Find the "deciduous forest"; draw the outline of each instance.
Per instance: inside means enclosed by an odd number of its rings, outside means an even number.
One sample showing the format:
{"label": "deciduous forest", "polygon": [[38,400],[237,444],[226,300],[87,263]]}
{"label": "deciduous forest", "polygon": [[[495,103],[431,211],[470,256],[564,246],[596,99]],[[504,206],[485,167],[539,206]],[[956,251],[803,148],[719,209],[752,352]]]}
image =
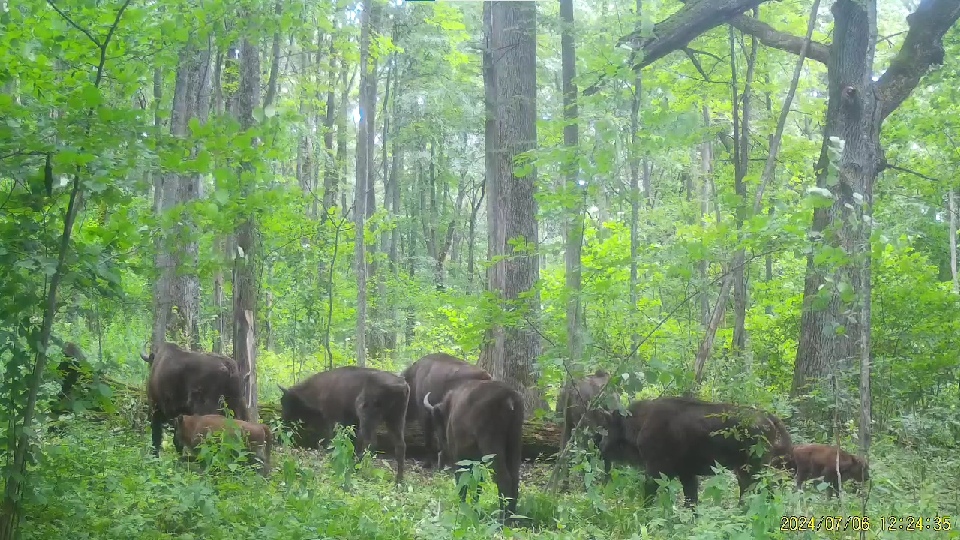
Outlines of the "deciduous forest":
{"label": "deciduous forest", "polygon": [[0,438],[3,484],[0,539],[403,539],[568,538],[573,539],[960,538],[960,373],[960,283],[957,240],[960,154],[960,0],[544,0],[540,1],[278,0],[9,0],[0,4]]}

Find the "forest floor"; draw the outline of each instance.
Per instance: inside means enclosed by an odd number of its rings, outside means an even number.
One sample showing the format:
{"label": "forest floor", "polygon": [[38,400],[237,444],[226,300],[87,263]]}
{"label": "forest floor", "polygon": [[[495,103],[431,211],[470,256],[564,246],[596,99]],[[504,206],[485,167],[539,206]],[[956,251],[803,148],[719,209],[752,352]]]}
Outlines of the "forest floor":
{"label": "forest floor", "polygon": [[[735,481],[729,472],[701,480],[701,503],[696,514],[680,505],[679,484],[673,481],[647,506],[640,505],[640,475],[632,469],[618,465],[609,483],[586,488],[580,476],[571,482],[571,489],[552,494],[547,488],[550,464],[524,465],[518,512],[527,518],[523,527],[502,528],[497,525],[496,487],[487,482],[478,506],[460,505],[452,473],[433,474],[410,462],[404,485],[393,487],[393,460],[364,459],[351,474],[349,487],[332,454],[275,447],[272,474],[265,480],[249,467],[226,466],[216,471],[177,461],[168,436],[160,458],[150,456],[148,430],[133,428],[117,416],[98,421],[85,416],[41,435],[42,458],[32,471],[33,492],[26,502],[25,539],[156,539],[263,540],[362,539],[366,540],[527,538],[634,539],[860,538],[849,520],[846,531],[779,531],[788,516],[868,516],[871,538],[960,539],[960,521],[948,531],[934,531],[934,516],[960,517],[960,463],[947,452],[919,451],[878,440],[870,470],[872,480],[865,513],[856,494],[846,492],[840,502],[808,488],[804,493],[793,490],[790,481],[772,489],[772,496],[758,490],[738,505]],[[881,518],[925,517],[924,530],[918,531],[880,531]]]}

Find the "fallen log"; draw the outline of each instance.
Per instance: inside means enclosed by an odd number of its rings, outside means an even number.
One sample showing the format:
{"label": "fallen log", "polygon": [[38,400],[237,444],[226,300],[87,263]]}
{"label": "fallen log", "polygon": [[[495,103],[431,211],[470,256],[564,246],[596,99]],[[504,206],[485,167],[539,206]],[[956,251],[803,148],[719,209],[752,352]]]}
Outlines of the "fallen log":
{"label": "fallen log", "polygon": [[[545,461],[554,459],[559,449],[562,429],[562,425],[553,422],[540,420],[529,420],[524,423],[523,430],[522,455],[523,459]],[[425,460],[429,458],[425,447],[423,431],[419,422],[408,422],[405,429],[406,454],[408,458]],[[261,403],[259,408],[260,422],[273,422],[280,419],[280,405],[273,403]],[[381,426],[377,433],[373,447],[375,451],[393,455],[393,446],[385,429]],[[317,448],[318,434],[310,430],[305,430],[298,434],[298,447]]]}

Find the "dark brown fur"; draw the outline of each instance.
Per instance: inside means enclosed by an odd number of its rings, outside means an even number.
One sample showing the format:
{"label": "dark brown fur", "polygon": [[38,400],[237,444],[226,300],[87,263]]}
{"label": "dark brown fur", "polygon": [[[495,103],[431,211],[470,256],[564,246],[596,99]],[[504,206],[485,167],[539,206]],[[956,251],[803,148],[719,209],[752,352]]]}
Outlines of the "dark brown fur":
{"label": "dark brown fur", "polygon": [[[152,411],[151,429],[154,455],[158,454],[162,443],[163,427],[180,415],[224,414],[221,401],[232,410],[236,419],[249,420],[247,408],[242,398],[242,382],[236,362],[232,359],[222,355],[184,350],[175,344],[165,342],[156,346],[155,351],[148,356],[141,353],[141,358],[151,366],[147,382],[147,395]],[[183,450],[175,439],[175,445],[179,454]]]}
{"label": "dark brown fur", "polygon": [[[741,498],[753,482],[753,475],[777,456],[788,456],[792,446],[789,434],[778,418],[752,408],[722,403],[712,403],[690,398],[667,397],[651,400],[634,401],[629,408],[630,416],[624,416],[618,411],[610,415],[602,451],[615,455],[634,455],[635,464],[643,468],[648,476],[646,493],[651,494],[661,473],[668,477],[680,479],[687,502],[694,506],[698,500],[698,476],[713,475],[712,467],[716,461],[737,475]],[[759,442],[763,442],[767,449],[758,457],[752,449]]]}
{"label": "dark brown fur", "polygon": [[[610,376],[606,371],[597,370],[594,374],[579,380],[567,382],[559,394],[557,404],[557,412],[561,414],[563,419],[563,430],[561,436],[561,449],[567,445],[573,430],[580,422],[580,429],[587,428],[594,431],[593,440],[599,449],[603,437],[595,431],[603,425],[604,417],[601,411],[609,412],[613,410],[613,404],[609,396],[611,395],[609,386],[605,392],[608,397],[596,407],[588,410],[589,406],[600,393],[601,389],[609,382]],[[605,474],[609,475],[611,467],[611,459],[607,456],[603,456]],[[564,475],[564,485],[566,485],[566,469]]]}
{"label": "dark brown fur", "polygon": [[[434,433],[433,424],[429,413],[423,404],[424,397],[429,393],[433,402],[440,403],[449,391],[465,381],[472,380],[491,380],[491,375],[481,368],[445,353],[435,353],[424,356],[406,368],[401,374],[410,387],[410,403],[407,410],[408,422],[416,419],[420,421],[424,432],[424,442],[428,456],[437,456],[437,434]],[[434,462],[430,459],[427,466],[433,466]]]}
{"label": "dark brown fur", "polygon": [[[805,444],[794,446],[792,454],[788,461],[788,468],[795,471],[798,488],[809,479],[822,478],[831,485],[830,494],[836,494],[840,486],[840,479],[852,479],[858,482],[866,482],[869,478],[868,466],[865,461],[859,457],[834,446],[822,444]],[[840,478],[837,477],[837,467],[838,451]]]}
{"label": "dark brown fur", "polygon": [[[378,426],[383,423],[392,439],[397,466],[396,482],[400,483],[403,479],[406,448],[404,437],[405,420],[410,390],[405,380],[394,374],[370,368],[347,366],[315,374],[298,384],[288,389],[281,387],[282,418],[284,422],[302,421],[304,425],[317,433],[320,439],[330,438],[335,423],[354,426],[356,431],[355,450],[358,457],[373,442]],[[315,441],[311,439],[306,445],[312,446]],[[304,444],[307,439],[301,438],[299,443]]]}
{"label": "dark brown fur", "polygon": [[[465,459],[479,461],[485,455],[494,454],[493,468],[500,499],[501,514],[503,519],[515,513],[519,489],[519,479],[524,411],[523,397],[519,393],[503,382],[490,380],[469,380],[462,383],[447,393],[442,401],[435,405],[430,402],[432,394],[424,397],[424,407],[428,409],[441,446],[440,465],[454,464]],[[466,490],[461,490],[461,499],[466,500]]]}
{"label": "dark brown fur", "polygon": [[175,440],[192,455],[196,454],[195,450],[209,434],[219,432],[233,436],[240,436],[250,452],[254,453],[262,461],[261,474],[266,477],[269,473],[273,439],[271,431],[267,425],[254,423],[233,419],[228,420],[226,417],[218,415],[180,415],[175,420]]}

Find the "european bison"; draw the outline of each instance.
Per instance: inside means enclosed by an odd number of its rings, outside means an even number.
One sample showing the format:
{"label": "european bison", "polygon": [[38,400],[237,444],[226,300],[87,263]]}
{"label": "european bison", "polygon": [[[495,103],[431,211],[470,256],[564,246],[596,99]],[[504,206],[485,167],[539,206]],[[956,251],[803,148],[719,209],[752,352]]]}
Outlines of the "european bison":
{"label": "european bison", "polygon": [[[610,381],[610,375],[605,371],[599,368],[594,374],[580,380],[567,382],[562,389],[558,397],[557,412],[561,414],[563,419],[563,430],[561,436],[561,449],[565,448],[571,436],[573,430],[579,424],[581,429],[588,428],[594,431],[592,438],[599,450],[602,437],[597,431],[604,424],[604,417],[601,411],[613,411],[614,402],[608,397],[592,409],[588,407],[600,393],[601,389]],[[609,456],[602,456],[604,463],[604,473],[609,476],[611,466],[611,460]],[[564,485],[566,485],[566,468],[564,468]]]}
{"label": "european bison", "polygon": [[[423,404],[424,397],[429,393],[434,401],[441,402],[449,391],[465,381],[474,380],[490,380],[491,376],[481,368],[445,353],[435,353],[424,356],[406,368],[401,374],[410,387],[410,402],[407,410],[408,420],[419,419],[423,429],[425,447],[428,457],[437,455],[436,439],[429,411]],[[427,464],[431,467],[434,463],[432,458]]]}
{"label": "european bison", "polygon": [[377,369],[346,366],[315,374],[289,389],[281,387],[282,420],[286,423],[300,421],[306,427],[319,433],[321,439],[329,439],[335,423],[354,426],[356,430],[355,451],[358,457],[374,440],[378,426],[384,423],[394,444],[394,454],[397,464],[396,483],[403,481],[406,447],[404,438],[405,420],[410,390],[403,378]]}
{"label": "european bison", "polygon": [[[147,384],[147,395],[152,413],[151,421],[153,454],[158,455],[162,441],[164,425],[172,421],[180,415],[202,415],[224,413],[221,401],[232,410],[236,418],[245,421],[249,419],[247,407],[242,398],[241,379],[236,362],[232,359],[222,355],[184,350],[176,344],[165,342],[156,346],[155,352],[148,355],[141,353],[141,358],[151,366]],[[174,437],[174,443],[178,453],[183,452],[180,444]]]}
{"label": "european bison", "polygon": [[[792,454],[787,460],[788,468],[795,471],[798,489],[809,479],[822,478],[831,484],[830,494],[834,496],[839,489],[841,479],[852,479],[862,483],[869,479],[868,467],[865,461],[861,458],[835,446],[820,444],[804,444],[794,446]],[[840,478],[837,477],[838,459],[838,453]]]}
{"label": "european bison", "polygon": [[[603,440],[601,451],[607,455],[633,455],[635,464],[644,468],[647,475],[646,493],[651,494],[661,473],[680,480],[687,503],[692,506],[698,502],[698,476],[713,474],[712,467],[716,461],[737,475],[741,498],[753,482],[753,475],[773,458],[785,459],[789,455],[792,445],[789,433],[778,418],[752,408],[722,403],[712,403],[690,398],[666,397],[658,399],[635,401],[628,408],[630,415],[626,417],[618,410],[608,416],[607,433]],[[764,445],[758,450],[755,446]]]}
{"label": "european bison", "polygon": [[261,462],[261,474],[266,477],[269,473],[273,437],[271,431],[267,425],[231,419],[218,415],[180,415],[175,420],[175,440],[193,456],[196,449],[210,433],[217,433],[242,440],[250,452],[254,453]]}
{"label": "european bison", "polygon": [[[515,513],[519,488],[519,471],[521,459],[524,406],[521,394],[503,382],[491,380],[469,380],[462,383],[447,393],[442,401],[434,405],[430,401],[431,394],[424,396],[423,405],[430,413],[441,446],[440,467],[465,459],[479,461],[485,455],[494,454],[493,467],[499,494],[502,520]],[[466,489],[460,491],[461,500],[466,500]],[[508,499],[505,506],[504,498]]]}

